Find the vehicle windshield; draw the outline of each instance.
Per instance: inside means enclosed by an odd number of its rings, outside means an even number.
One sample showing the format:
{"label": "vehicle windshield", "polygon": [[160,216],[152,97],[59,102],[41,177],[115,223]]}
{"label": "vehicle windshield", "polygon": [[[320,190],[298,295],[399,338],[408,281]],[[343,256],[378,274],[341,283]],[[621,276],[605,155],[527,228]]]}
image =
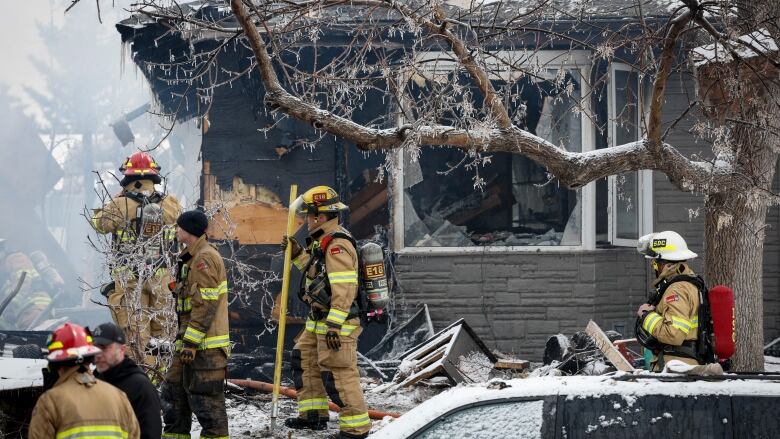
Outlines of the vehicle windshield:
{"label": "vehicle windshield", "polygon": [[521,439],[542,439],[543,409],[544,401],[540,400],[534,401],[518,401],[506,403],[498,403],[468,407],[464,409],[445,416],[438,420],[416,438],[427,439],[488,438],[510,437]]}

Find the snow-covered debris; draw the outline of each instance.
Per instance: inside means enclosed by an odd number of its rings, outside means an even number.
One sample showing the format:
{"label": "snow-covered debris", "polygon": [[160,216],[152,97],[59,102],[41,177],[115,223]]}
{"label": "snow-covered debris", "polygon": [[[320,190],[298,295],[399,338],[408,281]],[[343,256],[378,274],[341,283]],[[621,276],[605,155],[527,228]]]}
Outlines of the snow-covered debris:
{"label": "snow-covered debris", "polygon": [[0,358],[0,390],[9,390],[33,387],[38,387],[43,385],[43,376],[41,370],[47,366],[46,360],[25,359],[17,358]]}
{"label": "snow-covered debris", "polygon": [[553,361],[551,364],[538,367],[532,370],[528,377],[558,376],[560,376],[564,373],[557,368],[561,365],[558,361]]}
{"label": "snow-covered debris", "polygon": [[465,355],[460,355],[458,363],[458,369],[473,382],[484,382],[488,380],[490,373],[493,369],[494,364],[487,356],[480,352],[475,351]]}
{"label": "snow-covered debris", "polygon": [[766,356],[764,357],[765,361],[764,368],[765,372],[780,373],[780,357]]}
{"label": "snow-covered debris", "polygon": [[399,364],[398,369],[398,373],[397,371],[399,377],[407,377],[412,374],[417,367],[418,362],[414,359],[405,359]]}
{"label": "snow-covered debris", "polygon": [[436,376],[446,376],[451,383],[472,382],[485,382],[498,359],[485,345],[464,320],[460,319],[438,333],[426,341],[403,354],[398,372],[393,379],[394,386],[384,387],[383,391],[394,390],[398,388],[410,386],[423,380]]}
{"label": "snow-covered debris", "polygon": [[602,375],[608,372],[613,370],[612,366],[601,360],[595,360],[588,363],[582,368],[581,373],[585,375]]}
{"label": "snow-covered debris", "polygon": [[729,62],[733,60],[731,51],[734,51],[741,59],[748,59],[763,55],[770,54],[778,51],[778,45],[766,29],[761,29],[752,33],[738,37],[736,41],[727,41],[728,48],[720,43],[701,46],[693,49],[693,60],[696,66],[701,66],[715,62]]}

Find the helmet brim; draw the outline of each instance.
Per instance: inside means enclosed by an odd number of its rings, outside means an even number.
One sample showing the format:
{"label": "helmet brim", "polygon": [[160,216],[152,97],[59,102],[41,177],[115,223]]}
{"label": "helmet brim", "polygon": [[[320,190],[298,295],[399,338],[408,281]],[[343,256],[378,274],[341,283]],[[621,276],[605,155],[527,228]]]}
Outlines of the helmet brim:
{"label": "helmet brim", "polygon": [[102,352],[101,349],[93,345],[87,345],[74,348],[62,349],[58,349],[48,354],[46,358],[51,363],[65,362],[80,359],[92,357]]}
{"label": "helmet brim", "polygon": [[677,262],[689,260],[698,257],[697,254],[689,250],[685,249],[686,250],[679,250],[666,253],[659,258],[669,261],[673,262]]}

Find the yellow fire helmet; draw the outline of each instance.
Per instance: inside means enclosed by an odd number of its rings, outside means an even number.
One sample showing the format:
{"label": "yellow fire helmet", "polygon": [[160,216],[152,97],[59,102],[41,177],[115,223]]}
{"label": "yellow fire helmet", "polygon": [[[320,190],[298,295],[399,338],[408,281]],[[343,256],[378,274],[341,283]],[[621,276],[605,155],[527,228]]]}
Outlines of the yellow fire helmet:
{"label": "yellow fire helmet", "polygon": [[316,215],[320,213],[337,212],[349,209],[346,205],[340,201],[339,196],[335,190],[327,186],[317,186],[310,189],[301,195],[294,201],[292,207],[297,215],[304,216],[310,214]]}

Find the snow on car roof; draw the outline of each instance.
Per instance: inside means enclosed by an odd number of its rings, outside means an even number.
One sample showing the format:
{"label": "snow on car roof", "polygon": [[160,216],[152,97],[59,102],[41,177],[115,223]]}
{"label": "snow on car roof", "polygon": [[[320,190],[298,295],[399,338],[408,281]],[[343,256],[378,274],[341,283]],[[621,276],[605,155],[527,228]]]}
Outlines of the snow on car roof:
{"label": "snow on car roof", "polygon": [[511,387],[500,389],[496,387],[490,388],[490,382],[470,385],[460,385],[426,401],[375,433],[371,438],[398,438],[408,436],[438,417],[458,407],[479,402],[512,398],[564,395],[570,398],[600,397],[606,395],[622,395],[628,406],[632,405],[638,396],[653,395],[684,396],[705,395],[757,395],[780,396],[780,377],[777,381],[761,380],[748,380],[735,378],[722,381],[665,382],[656,378],[680,377],[680,374],[651,374],[643,371],[635,374],[641,375],[640,379],[624,380],[629,373],[619,373],[609,376],[587,376],[541,377],[502,381]]}
{"label": "snow on car roof", "polygon": [[43,384],[43,376],[41,371],[47,364],[46,360],[11,358],[0,358],[0,391],[42,386]]}

